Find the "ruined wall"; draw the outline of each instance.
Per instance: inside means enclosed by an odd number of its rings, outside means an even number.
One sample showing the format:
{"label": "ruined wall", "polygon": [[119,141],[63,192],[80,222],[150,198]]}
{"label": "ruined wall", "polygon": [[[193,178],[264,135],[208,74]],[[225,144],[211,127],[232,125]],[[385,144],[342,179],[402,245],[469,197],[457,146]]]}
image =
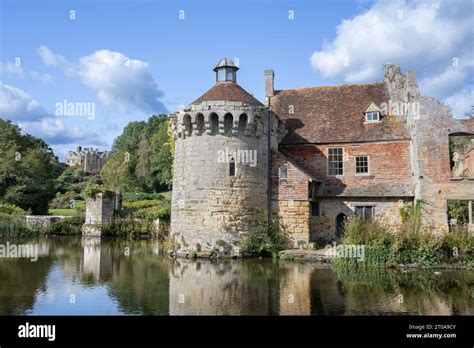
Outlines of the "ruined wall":
{"label": "ruined wall", "polygon": [[85,222],[82,228],[82,234],[90,236],[101,236],[101,231],[100,226],[106,224],[110,223],[114,215],[115,201],[114,196],[110,197],[102,193],[98,193],[93,197],[88,197],[86,200],[86,205]]}
{"label": "ruined wall", "polygon": [[411,72],[401,75],[400,68],[390,65],[385,68],[385,78],[389,86],[390,93],[392,100],[400,102],[419,103],[419,114],[406,114],[406,124],[411,136],[411,154],[413,165],[412,169],[415,181],[415,198],[421,200],[422,216],[424,226],[431,228],[439,232],[447,231],[448,227],[447,214],[447,200],[474,200],[474,178],[452,178],[451,173],[449,146],[449,135],[459,133],[473,134],[466,123],[454,119],[450,107],[442,104],[433,98],[420,96],[416,82],[415,74]]}

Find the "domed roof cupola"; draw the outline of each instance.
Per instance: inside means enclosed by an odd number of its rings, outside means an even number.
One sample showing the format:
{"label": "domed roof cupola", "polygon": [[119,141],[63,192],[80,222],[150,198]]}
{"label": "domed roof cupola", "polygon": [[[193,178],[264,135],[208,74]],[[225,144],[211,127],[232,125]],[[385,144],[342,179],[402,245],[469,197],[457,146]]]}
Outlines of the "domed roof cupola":
{"label": "domed roof cupola", "polygon": [[214,71],[216,72],[216,82],[232,82],[236,83],[236,73],[239,69],[234,63],[231,59],[226,58],[222,58],[213,70]]}

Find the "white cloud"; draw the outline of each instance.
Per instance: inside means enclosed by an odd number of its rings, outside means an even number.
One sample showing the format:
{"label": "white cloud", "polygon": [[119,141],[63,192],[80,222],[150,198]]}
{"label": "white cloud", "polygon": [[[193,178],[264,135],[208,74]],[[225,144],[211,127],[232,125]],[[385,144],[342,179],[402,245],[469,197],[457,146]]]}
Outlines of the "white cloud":
{"label": "white cloud", "polygon": [[158,113],[166,111],[166,107],[160,100],[163,96],[163,92],[159,90],[157,84],[148,71],[148,63],[135,59],[131,59],[119,52],[115,52],[107,50],[100,50],[79,59],[78,63],[72,64],[63,56],[54,53],[46,46],[44,45],[39,48],[38,52],[46,65],[54,66],[60,68],[66,74],[77,78],[85,85],[92,88],[96,91],[98,99],[104,104],[112,107],[122,112],[127,112],[131,107],[149,113]]}
{"label": "white cloud", "polygon": [[25,133],[29,133],[41,138],[50,144],[68,144],[70,143],[91,141],[93,139],[100,139],[98,134],[85,127],[71,126],[66,125],[61,119],[50,117],[38,121],[32,122],[20,122],[19,125]]}
{"label": "white cloud", "polygon": [[453,110],[453,115],[458,118],[464,118],[466,113],[467,112],[471,111],[474,104],[474,91],[470,90],[465,90],[460,93],[451,96],[446,98],[445,101]]}
{"label": "white cloud", "polygon": [[33,121],[41,119],[47,116],[47,112],[41,107],[37,101],[32,98],[29,94],[22,90],[2,83],[0,81],[0,117],[9,119],[13,121],[24,121],[26,120]]}
{"label": "white cloud", "polygon": [[0,75],[5,76],[25,77],[25,76],[44,83],[48,83],[52,80],[52,76],[48,74],[43,74],[33,70],[29,70],[25,71],[22,67],[11,62],[3,63],[0,62]]}
{"label": "white cloud", "polygon": [[458,93],[462,94],[471,81],[468,80],[473,73],[474,61],[472,46],[473,39],[472,22],[472,3],[468,1],[438,0],[434,1],[422,0],[407,1],[399,0],[392,1],[382,0],[377,2],[364,12],[350,19],[343,20],[337,28],[335,40],[323,45],[322,49],[314,52],[310,60],[312,68],[327,78],[346,83],[357,83],[381,80],[383,64],[391,62],[398,65],[404,70],[416,70],[422,93],[441,99],[452,97]]}
{"label": "white cloud", "polygon": [[86,127],[69,126],[64,123],[62,119],[59,119],[47,112],[39,103],[23,90],[0,82],[0,118],[8,119],[19,125],[25,133],[28,133],[41,138],[51,144],[64,144],[73,142],[88,141],[92,141],[95,139],[100,139],[99,135],[95,132]]}

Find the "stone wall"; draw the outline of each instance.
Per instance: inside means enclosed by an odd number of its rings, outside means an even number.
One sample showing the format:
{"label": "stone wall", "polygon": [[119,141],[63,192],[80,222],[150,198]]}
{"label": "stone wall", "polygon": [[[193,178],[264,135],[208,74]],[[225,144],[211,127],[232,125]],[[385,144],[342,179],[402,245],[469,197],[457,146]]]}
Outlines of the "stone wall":
{"label": "stone wall", "polygon": [[276,200],[272,202],[272,213],[273,217],[278,219],[281,228],[288,236],[292,240],[293,247],[297,248],[301,242],[305,244],[309,242],[310,233],[309,216],[309,200]]}
{"label": "stone wall", "polygon": [[355,206],[374,206],[374,218],[389,230],[393,231],[398,227],[401,222],[400,212],[400,208],[412,204],[411,199],[401,198],[387,198],[379,197],[375,198],[353,197],[335,197],[331,198],[318,198],[320,214],[319,216],[310,217],[310,231],[311,239],[314,240],[318,238],[322,238],[326,241],[332,241],[336,239],[336,219],[338,215],[342,213],[348,218],[355,216]]}
{"label": "stone wall", "polygon": [[53,222],[69,218],[66,216],[25,216],[25,219],[27,226],[33,229],[44,229],[48,228],[51,224]]}
{"label": "stone wall", "polygon": [[115,209],[115,200],[113,196],[109,196],[102,193],[98,193],[93,197],[88,197],[86,200],[86,205],[85,222],[82,228],[82,234],[89,236],[101,236],[101,226],[108,224],[113,220]]}

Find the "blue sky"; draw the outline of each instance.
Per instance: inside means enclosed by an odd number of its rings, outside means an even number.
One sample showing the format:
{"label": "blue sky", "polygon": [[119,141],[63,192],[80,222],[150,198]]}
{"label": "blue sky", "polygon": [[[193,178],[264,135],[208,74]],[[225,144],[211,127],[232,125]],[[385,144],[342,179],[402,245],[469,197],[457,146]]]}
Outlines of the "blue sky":
{"label": "blue sky", "polygon": [[[62,160],[66,151],[80,145],[107,149],[129,121],[147,119],[152,113],[173,112],[181,105],[190,103],[213,85],[215,77],[212,69],[221,57],[239,58],[238,82],[262,101],[264,94],[264,69],[275,69],[275,84],[277,89],[311,86],[382,81],[382,65],[388,62],[400,65],[403,71],[415,69],[422,92],[450,104],[457,116],[462,116],[472,102],[474,58],[473,49],[473,6],[470,0],[398,1],[242,1],[147,1],[143,0],[95,1],[43,1],[1,0],[0,91],[0,117],[10,119],[23,127],[25,131],[46,139]],[[58,115],[56,105],[64,101],[94,103],[94,117],[77,113],[70,116]]]}

